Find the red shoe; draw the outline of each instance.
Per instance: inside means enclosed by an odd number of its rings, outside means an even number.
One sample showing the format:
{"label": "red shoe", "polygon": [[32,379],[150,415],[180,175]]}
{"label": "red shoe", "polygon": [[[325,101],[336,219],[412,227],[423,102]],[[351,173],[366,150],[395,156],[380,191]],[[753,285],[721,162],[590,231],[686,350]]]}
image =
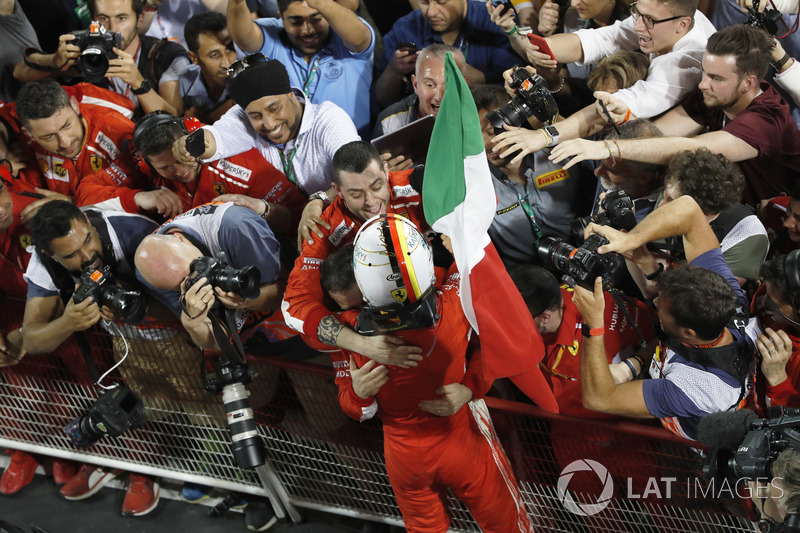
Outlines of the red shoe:
{"label": "red shoe", "polygon": [[60,459],[53,459],[52,464],[52,469],[54,481],[57,485],[63,485],[75,476],[77,472],[77,466],[73,462]]}
{"label": "red shoe", "polygon": [[11,462],[0,478],[0,493],[8,495],[16,493],[29,484],[33,478],[39,462],[31,455],[21,451],[17,450],[12,453]]}
{"label": "red shoe", "polygon": [[115,477],[123,471],[118,469],[107,471],[99,467],[83,464],[77,474],[70,479],[59,491],[66,500],[83,500],[95,494],[104,486]]}
{"label": "red shoe", "polygon": [[160,497],[160,489],[159,485],[152,477],[131,473],[128,488],[123,502],[122,511],[122,516],[142,516],[147,514],[156,508]]}

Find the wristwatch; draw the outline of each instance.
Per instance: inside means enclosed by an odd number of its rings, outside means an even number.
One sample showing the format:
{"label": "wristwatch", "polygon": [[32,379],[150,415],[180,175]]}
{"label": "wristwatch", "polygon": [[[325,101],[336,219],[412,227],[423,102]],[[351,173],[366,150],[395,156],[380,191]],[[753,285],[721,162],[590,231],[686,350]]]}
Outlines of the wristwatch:
{"label": "wristwatch", "polygon": [[308,196],[308,200],[309,202],[313,200],[319,199],[319,200],[323,201],[324,208],[328,207],[332,203],[325,191],[317,191]]}
{"label": "wristwatch", "polygon": [[588,325],[584,323],[581,326],[582,335],[585,337],[592,337],[599,336],[604,334],[604,327],[600,327],[591,329]]}
{"label": "wristwatch", "polygon": [[552,138],[552,144],[549,146],[554,146],[558,144],[559,140],[559,133],[555,126],[550,125],[543,128],[548,135]]}
{"label": "wristwatch", "polygon": [[132,92],[135,95],[142,95],[154,89],[153,84],[148,79],[144,79],[139,88],[137,89],[133,89]]}

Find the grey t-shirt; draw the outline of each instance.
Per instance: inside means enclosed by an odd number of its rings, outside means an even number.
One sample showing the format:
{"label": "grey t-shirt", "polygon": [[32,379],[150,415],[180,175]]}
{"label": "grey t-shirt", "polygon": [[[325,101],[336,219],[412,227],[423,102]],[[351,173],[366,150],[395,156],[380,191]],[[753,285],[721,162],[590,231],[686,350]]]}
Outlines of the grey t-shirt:
{"label": "grey t-shirt", "polygon": [[40,48],[39,41],[33,28],[19,4],[15,1],[13,12],[8,15],[0,15],[0,100],[9,102],[13,101],[21,85],[13,76],[14,67],[23,57],[23,50],[27,47]]}

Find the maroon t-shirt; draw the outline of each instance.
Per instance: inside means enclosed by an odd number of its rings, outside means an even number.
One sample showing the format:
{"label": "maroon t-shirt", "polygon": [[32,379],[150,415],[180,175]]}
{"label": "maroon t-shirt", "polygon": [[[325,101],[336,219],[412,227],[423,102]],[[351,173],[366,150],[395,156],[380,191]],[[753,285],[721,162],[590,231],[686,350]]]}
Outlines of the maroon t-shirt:
{"label": "maroon t-shirt", "polygon": [[800,132],[791,117],[789,106],[771,85],[763,81],[761,85],[762,94],[756,97],[745,110],[732,120],[728,120],[723,124],[724,115],[722,110],[709,110],[704,103],[701,89],[696,89],[687,95],[681,103],[688,115],[699,124],[708,127],[709,131],[725,131],[746,142],[758,151],[758,157],[737,163],[744,175],[746,182],[743,199],[746,203],[757,205],[758,200],[772,197],[791,191],[793,182],[800,177]]}

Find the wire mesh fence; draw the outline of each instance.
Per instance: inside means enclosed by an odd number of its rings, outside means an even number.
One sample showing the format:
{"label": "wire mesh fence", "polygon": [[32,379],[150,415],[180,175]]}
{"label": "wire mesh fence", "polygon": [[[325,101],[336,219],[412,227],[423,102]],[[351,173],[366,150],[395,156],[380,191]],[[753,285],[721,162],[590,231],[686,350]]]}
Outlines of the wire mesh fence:
{"label": "wire mesh fence", "polygon": [[[74,342],[66,342],[54,354],[27,356],[21,364],[0,371],[0,445],[64,457],[281,499],[291,518],[297,519],[292,506],[312,508],[399,525],[403,523],[384,467],[381,423],[377,419],[360,423],[346,417],[339,408],[332,367],[275,357],[252,355],[248,363],[258,374],[247,386],[261,437],[264,441],[271,482],[264,473],[238,469],[229,450],[230,437],[220,397],[204,393],[200,381],[201,353],[191,346],[184,332],[160,327],[151,339],[129,342],[127,360],[111,375],[143,398],[148,419],[144,426],[114,438],[104,437],[87,449],[73,449],[63,428],[70,422],[85,415],[98,396]],[[577,420],[540,412],[535,406],[489,397],[493,421],[513,468],[529,513],[538,531],[587,532],[735,532],[754,531],[742,500],[715,491],[699,472],[701,459],[697,451],[660,428],[607,420]],[[102,331],[90,331],[88,335],[97,367],[104,372],[125,353],[124,343]],[[480,531],[465,507],[449,494],[452,531]]]}

